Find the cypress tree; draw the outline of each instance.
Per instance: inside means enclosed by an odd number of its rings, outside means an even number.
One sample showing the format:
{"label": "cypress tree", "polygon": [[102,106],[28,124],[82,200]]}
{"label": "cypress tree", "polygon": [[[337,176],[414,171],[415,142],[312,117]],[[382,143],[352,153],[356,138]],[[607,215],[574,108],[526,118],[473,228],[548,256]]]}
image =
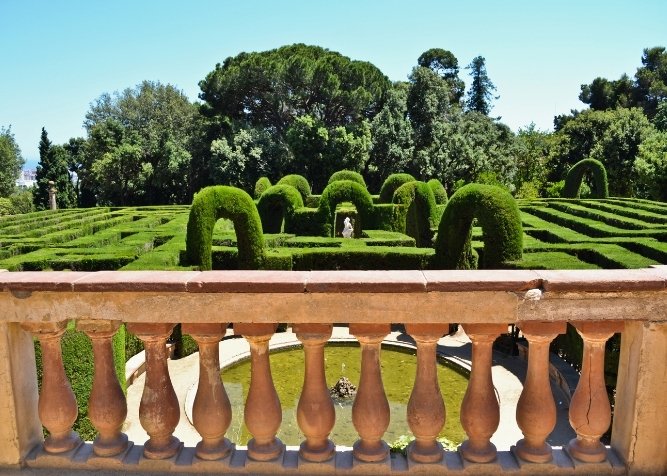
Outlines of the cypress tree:
{"label": "cypress tree", "polygon": [[47,131],[43,127],[42,129],[39,147],[40,160],[36,170],[36,189],[33,196],[33,201],[36,209],[41,210],[48,209],[49,205],[48,201],[49,181],[53,181],[57,190],[56,201],[58,208],[69,208],[76,205],[76,199],[74,187],[68,169],[68,152],[61,146],[54,146],[48,137]]}

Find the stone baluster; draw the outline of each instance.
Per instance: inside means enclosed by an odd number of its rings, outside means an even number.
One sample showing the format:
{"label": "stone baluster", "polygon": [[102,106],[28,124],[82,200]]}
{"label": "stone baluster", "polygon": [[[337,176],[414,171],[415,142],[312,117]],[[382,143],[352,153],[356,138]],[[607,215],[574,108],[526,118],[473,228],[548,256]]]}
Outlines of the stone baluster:
{"label": "stone baluster", "polygon": [[468,461],[476,463],[487,463],[493,461],[496,457],[496,447],[489,440],[498,428],[500,416],[499,406],[493,384],[491,371],[492,363],[492,344],[500,334],[507,331],[507,326],[503,324],[464,324],[463,327],[472,342],[472,366],[468,386],[461,407],[460,418],[463,429],[467,432],[468,439],[460,446],[461,455]]}
{"label": "stone baluster", "polygon": [[55,454],[67,452],[77,447],[82,442],[77,433],[72,431],[72,427],[78,415],[78,409],[76,400],[69,382],[65,374],[61,350],[61,338],[67,328],[67,321],[50,323],[25,323],[21,325],[23,329],[34,334],[39,340],[41,346],[43,371],[41,391],[39,396],[38,413],[42,424],[49,432],[49,436],[44,440],[43,447],[46,452]]}
{"label": "stone baluster", "polygon": [[149,459],[166,459],[175,455],[181,447],[181,441],[172,435],[180,419],[180,411],[178,401],[168,371],[166,342],[174,327],[172,323],[129,323],[126,328],[144,342],[145,349],[146,369],[145,384],[139,408],[139,416],[141,425],[150,437],[144,446],[144,456]]}
{"label": "stone baluster", "polygon": [[417,347],[417,367],[414,385],[408,404],[407,410],[408,424],[416,439],[407,447],[407,454],[412,460],[419,463],[436,463],[441,461],[443,456],[443,447],[436,439],[445,423],[446,411],[438,381],[437,370],[436,352],[437,342],[448,330],[448,324],[406,324],[406,331],[415,340]]}
{"label": "stone baluster", "polygon": [[528,365],[524,386],[516,410],[516,421],[524,436],[516,445],[515,452],[523,460],[534,463],[545,463],[552,460],[552,449],[546,440],[555,426],[557,417],[557,411],[552,392],[549,375],[549,347],[551,342],[557,335],[565,332],[566,323],[562,322],[526,322],[518,325],[529,344]]}
{"label": "stone baluster", "polygon": [[278,458],[284,450],[284,445],[276,436],[282,421],[282,409],[272,378],[269,357],[269,341],[276,328],[276,324],[235,324],[235,333],[240,334],[249,342],[251,357],[251,380],[245,406],[244,419],[246,426],[253,437],[248,443],[248,456],[252,459],[258,461],[268,461]]}
{"label": "stone baluster", "polygon": [[350,333],[356,337],[361,346],[361,371],[358,389],[353,405],[352,414],[353,424],[360,437],[353,445],[353,454],[356,459],[365,462],[377,462],[385,460],[389,455],[389,448],[382,438],[389,425],[390,417],[390,409],[383,385],[380,366],[380,350],[382,341],[390,331],[390,326],[383,324],[350,324]]}
{"label": "stone baluster", "polygon": [[298,339],[303,343],[305,358],[305,370],[303,387],[297,409],[297,422],[306,439],[300,446],[299,454],[303,459],[313,462],[321,462],[329,460],[334,455],[335,447],[333,443],[328,437],[335,423],[335,409],[329,393],[325,377],[324,356],[324,347],[332,333],[332,324],[300,324],[293,327]]}
{"label": "stone baluster", "polygon": [[203,439],[196,445],[196,456],[204,460],[214,460],[222,458],[228,455],[233,445],[225,436],[231,422],[231,405],[220,376],[219,343],[224,335],[227,327],[227,323],[208,323],[204,324],[182,324],[183,333],[190,334],[199,346],[199,380],[192,411],[194,426]]}
{"label": "stone baluster", "polygon": [[94,357],[94,375],[92,389],[89,399],[88,416],[99,433],[93,444],[93,451],[98,456],[112,456],[120,454],[128,448],[128,439],[121,429],[127,415],[127,405],[125,396],[119,382],[114,363],[112,340],[121,323],[117,321],[99,321],[85,320],[77,322],[77,328],[84,333],[91,339]]}
{"label": "stone baluster", "polygon": [[566,448],[570,455],[584,462],[603,462],[606,458],[606,449],[599,439],[609,427],[611,422],[611,409],[605,385],[604,374],[604,365],[605,343],[616,332],[621,332],[623,323],[617,322],[590,321],[573,324],[583,340],[582,367],[578,384],[570,404],[569,415],[570,424],[577,434],[576,438],[570,441]]}

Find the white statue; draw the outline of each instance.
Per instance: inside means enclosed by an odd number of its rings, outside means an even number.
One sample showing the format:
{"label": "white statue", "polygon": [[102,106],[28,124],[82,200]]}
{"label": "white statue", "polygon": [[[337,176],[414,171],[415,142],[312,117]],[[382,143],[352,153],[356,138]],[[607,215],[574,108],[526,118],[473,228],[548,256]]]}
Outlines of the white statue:
{"label": "white statue", "polygon": [[344,227],[342,231],[342,236],[345,238],[351,238],[353,234],[353,228],[349,217],[344,218]]}

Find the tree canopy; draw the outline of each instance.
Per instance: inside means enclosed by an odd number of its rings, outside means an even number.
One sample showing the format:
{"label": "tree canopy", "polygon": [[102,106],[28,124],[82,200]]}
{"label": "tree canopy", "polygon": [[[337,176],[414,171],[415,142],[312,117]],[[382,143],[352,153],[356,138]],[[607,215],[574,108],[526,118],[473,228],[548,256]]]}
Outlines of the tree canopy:
{"label": "tree canopy", "polygon": [[7,197],[13,193],[15,189],[15,184],[19,176],[24,163],[20,150],[11,131],[11,127],[5,128],[0,126],[0,197]]}

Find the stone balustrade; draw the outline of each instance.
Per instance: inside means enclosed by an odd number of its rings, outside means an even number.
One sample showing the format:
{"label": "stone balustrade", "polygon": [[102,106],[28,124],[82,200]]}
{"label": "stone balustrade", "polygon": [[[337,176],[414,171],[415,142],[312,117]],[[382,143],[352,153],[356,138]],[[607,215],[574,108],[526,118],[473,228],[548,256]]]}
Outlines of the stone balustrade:
{"label": "stone balustrade", "polygon": [[[375,474],[417,472],[427,474],[667,474],[667,266],[646,269],[591,271],[381,271],[335,272],[226,271],[194,272],[0,272],[0,473],[28,474],[39,469],[130,472],[254,474]],[[403,323],[417,345],[417,372],[407,411],[408,430],[416,436],[404,455],[391,455],[383,436],[391,417],[379,367],[380,343],[394,323]],[[324,377],[324,348],[334,323],[346,323],[361,346],[361,376],[350,423],[359,436],[352,449],[339,447],[329,437],[336,418]],[[499,409],[491,372],[493,342],[511,324],[517,325],[527,340],[529,351],[527,376],[516,410],[516,424],[524,435],[510,451],[500,451],[489,441],[498,427]],[[455,451],[445,451],[436,439],[448,415],[436,377],[436,344],[450,323],[460,323],[472,341],[472,366],[468,388],[461,406],[461,423],[469,438]],[[281,405],[273,384],[267,343],[279,322],[290,322],[303,346],[306,373],[297,410],[297,422],[305,437],[300,447],[286,447],[276,436],[281,424]],[[563,448],[551,448],[546,441],[556,422],[556,409],[549,386],[549,344],[570,322],[584,339],[581,376],[568,411],[575,438]],[[202,438],[195,448],[184,446],[173,434],[181,415],[168,370],[165,343],[176,322],[199,343],[199,383],[193,407],[193,425]],[[229,323],[250,343],[252,372],[243,416],[252,438],[246,447],[235,446],[226,436],[232,411],[219,371],[217,346]],[[143,341],[146,349],[146,383],[138,414],[149,440],[131,443],[122,431],[128,408],[114,372],[110,338],[122,323]],[[94,351],[93,387],[88,407],[90,420],[100,434],[93,443],[83,441],[71,430],[78,409],[63,368],[59,341],[69,320],[90,337]],[[609,428],[612,414],[603,379],[605,342],[616,332],[622,333],[619,373],[610,447],[599,440]],[[41,343],[44,364],[41,391],[37,389],[33,337]]]}

